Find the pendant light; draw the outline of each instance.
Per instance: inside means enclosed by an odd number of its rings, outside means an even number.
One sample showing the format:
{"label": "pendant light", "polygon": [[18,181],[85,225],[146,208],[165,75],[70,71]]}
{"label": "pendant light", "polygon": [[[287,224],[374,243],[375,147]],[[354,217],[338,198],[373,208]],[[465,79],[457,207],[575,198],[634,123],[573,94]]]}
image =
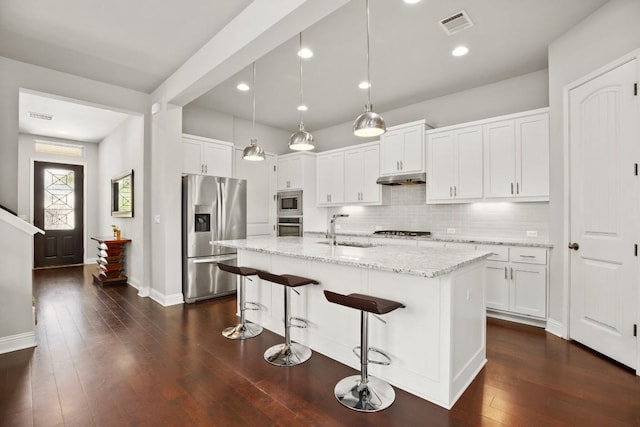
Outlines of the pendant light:
{"label": "pendant light", "polygon": [[243,159],[251,161],[260,161],[265,160],[265,153],[263,149],[257,145],[257,139],[255,136],[255,120],[256,90],[255,79],[256,73],[255,68],[255,63],[254,61],[252,66],[253,78],[253,84],[252,82],[253,89],[252,120],[252,132],[253,136],[250,141],[251,141],[250,145],[244,148],[243,153]]}
{"label": "pendant light", "polygon": [[369,4],[369,0],[365,0],[366,4],[367,31],[366,35],[367,47],[367,77],[369,84],[367,89],[368,97],[368,102],[365,106],[363,113],[357,117],[353,125],[354,135],[362,137],[371,137],[378,136],[386,132],[386,127],[383,117],[372,111],[371,96],[370,60],[370,39]]}
{"label": "pendant light", "polygon": [[[299,83],[299,104],[298,109],[300,112],[300,118],[299,129],[290,136],[289,141],[289,149],[297,151],[304,151],[311,150],[315,148],[313,141],[313,135],[305,130],[302,118],[304,109],[303,106],[302,73],[302,55],[299,54],[299,70],[300,74]],[[302,33],[299,33],[299,52],[302,52]]]}

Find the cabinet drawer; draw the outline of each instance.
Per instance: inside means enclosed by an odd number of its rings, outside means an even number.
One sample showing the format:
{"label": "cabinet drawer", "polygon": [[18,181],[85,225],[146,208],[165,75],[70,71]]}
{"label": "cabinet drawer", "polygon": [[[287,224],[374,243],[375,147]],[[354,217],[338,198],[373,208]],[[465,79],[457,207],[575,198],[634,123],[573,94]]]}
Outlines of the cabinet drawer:
{"label": "cabinet drawer", "polygon": [[501,245],[477,245],[476,250],[492,252],[494,255],[487,258],[487,260],[494,261],[505,261],[505,262],[509,260],[509,247]]}
{"label": "cabinet drawer", "polygon": [[536,264],[547,265],[547,250],[543,248],[535,248],[513,247],[511,250],[511,262],[521,263]]}

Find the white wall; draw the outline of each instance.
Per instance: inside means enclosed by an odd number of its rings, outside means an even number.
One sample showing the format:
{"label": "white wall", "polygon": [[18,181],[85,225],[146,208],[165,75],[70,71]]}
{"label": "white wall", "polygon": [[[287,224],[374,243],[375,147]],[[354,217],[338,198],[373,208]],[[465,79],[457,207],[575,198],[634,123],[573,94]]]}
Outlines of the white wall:
{"label": "white wall", "polygon": [[[388,111],[377,111],[383,116],[388,127],[417,120],[424,119],[431,125],[435,127],[440,127],[512,113],[549,106],[547,69],[535,72],[441,97],[429,100]],[[312,130],[317,146],[316,151],[324,151],[370,141],[376,139],[354,137],[352,129],[353,121],[319,130]],[[354,111],[354,119],[358,113]]]}
{"label": "white wall", "polygon": [[[107,236],[112,233],[112,223],[122,230],[122,236],[133,240],[126,248],[126,270],[129,283],[140,290],[141,295],[147,296],[149,284],[144,281],[143,266],[144,248],[143,241],[143,224],[144,200],[143,196],[146,185],[144,181],[144,120],[142,116],[130,116],[99,143],[98,148],[98,175],[97,192],[99,199],[97,216],[98,220],[97,235]],[[134,170],[134,218],[119,218],[111,216],[111,178],[128,170]],[[91,254],[97,242],[92,241],[89,248]]]}
{"label": "white wall", "polygon": [[[33,176],[33,161],[42,161],[80,165],[84,165],[84,210],[85,214],[84,221],[84,262],[90,262],[95,259],[94,242],[89,238],[99,232],[98,219],[99,190],[98,181],[98,145],[94,143],[86,143],[55,138],[43,137],[27,134],[19,134],[18,170],[18,205],[17,214],[29,222],[33,222],[32,202]],[[35,152],[35,140],[58,142],[82,146],[84,150],[83,158],[39,153]]]}
{"label": "white wall", "polygon": [[[226,141],[233,142],[235,146],[243,148],[249,144],[251,139],[254,135],[252,128],[252,122],[235,117],[231,115],[189,104],[183,108],[183,132],[189,134]],[[291,134],[289,131],[279,129],[256,123],[255,132],[259,144],[265,151],[277,154],[284,154],[291,151],[288,148],[288,140]]]}
{"label": "white wall", "polygon": [[606,4],[552,43],[549,47],[549,89],[550,111],[550,236],[555,248],[551,253],[550,268],[551,273],[549,317],[559,324],[563,322],[563,309],[565,302],[563,296],[563,280],[568,266],[562,261],[566,251],[565,230],[563,221],[564,213],[567,208],[564,203],[564,181],[565,167],[563,132],[563,87],[579,78],[640,47],[640,0],[612,0]]}

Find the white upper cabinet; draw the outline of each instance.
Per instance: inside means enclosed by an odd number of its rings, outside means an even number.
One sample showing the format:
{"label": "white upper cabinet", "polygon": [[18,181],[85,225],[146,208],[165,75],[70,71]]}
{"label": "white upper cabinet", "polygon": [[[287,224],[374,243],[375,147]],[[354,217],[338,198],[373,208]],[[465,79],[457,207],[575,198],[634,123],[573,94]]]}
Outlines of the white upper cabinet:
{"label": "white upper cabinet", "polygon": [[427,203],[458,203],[476,201],[482,198],[482,182],[483,166],[482,155],[483,135],[481,126],[475,126],[445,131],[429,132],[427,138],[428,154]]}
{"label": "white upper cabinet", "polygon": [[408,173],[424,172],[424,145],[425,121],[418,121],[410,123],[391,127],[380,137],[380,176],[387,176]]}
{"label": "white upper cabinet", "polygon": [[275,235],[275,228],[277,212],[276,191],[276,160],[274,154],[266,154],[265,161],[257,162],[246,161],[242,159],[243,150],[240,148],[235,148],[235,177],[239,179],[245,179],[247,182],[247,236],[254,236]]}
{"label": "white upper cabinet", "polygon": [[317,158],[317,201],[320,206],[340,205],[344,203],[345,187],[345,171],[344,160],[345,156],[342,150],[337,152],[331,152],[324,154],[319,154]]}
{"label": "white upper cabinet", "polygon": [[524,201],[546,201],[549,197],[549,128],[548,111],[528,115],[522,114],[516,117],[490,123],[484,125],[484,198],[489,199],[520,199]]}
{"label": "white upper cabinet", "polygon": [[182,145],[183,163],[182,172],[190,174],[201,174],[213,176],[232,177],[233,153],[233,143],[222,141],[191,135],[183,134],[182,141]]}
{"label": "white upper cabinet", "polygon": [[380,158],[379,142],[368,144],[360,148],[350,149],[344,152],[345,178],[345,203],[370,204],[380,203],[382,194],[381,185],[375,184],[380,172],[379,162]]}
{"label": "white upper cabinet", "polygon": [[278,191],[283,191],[303,188],[303,156],[294,154],[286,157],[278,158]]}

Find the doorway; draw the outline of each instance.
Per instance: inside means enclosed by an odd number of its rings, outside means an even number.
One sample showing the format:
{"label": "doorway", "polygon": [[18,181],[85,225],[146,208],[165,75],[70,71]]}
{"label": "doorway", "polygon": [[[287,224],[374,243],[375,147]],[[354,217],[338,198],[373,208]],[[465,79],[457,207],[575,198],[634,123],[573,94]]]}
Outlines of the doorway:
{"label": "doorway", "polygon": [[638,164],[640,160],[638,120],[640,107],[639,97],[634,93],[634,83],[638,81],[638,57],[631,55],[577,82],[567,89],[569,161],[569,250],[569,337],[625,365],[638,369],[636,327],[638,315],[638,281],[639,275],[638,248],[640,232],[638,217],[640,210],[640,191]]}
{"label": "doorway", "polygon": [[84,253],[83,237],[84,233],[84,214],[83,210],[84,192],[84,166],[76,165],[35,161],[34,166],[33,188],[34,194],[34,225],[44,230],[46,235],[36,234],[34,238],[34,268],[66,266],[83,263]]}

